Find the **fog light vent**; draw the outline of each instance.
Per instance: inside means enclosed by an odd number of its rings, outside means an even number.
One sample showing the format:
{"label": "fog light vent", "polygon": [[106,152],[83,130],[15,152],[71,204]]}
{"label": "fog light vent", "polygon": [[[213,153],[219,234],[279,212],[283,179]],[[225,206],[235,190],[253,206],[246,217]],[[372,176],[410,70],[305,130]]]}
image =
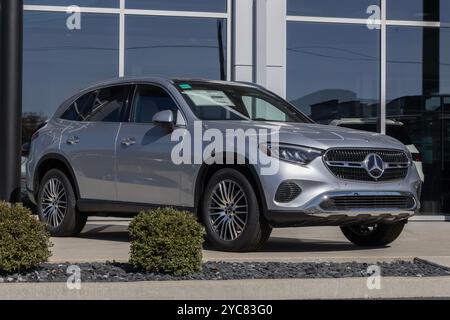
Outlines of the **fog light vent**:
{"label": "fog light vent", "polygon": [[282,183],[281,183],[277,191],[275,196],[275,200],[276,202],[285,203],[289,202],[293,200],[300,195],[300,194],[302,190],[301,189],[295,182],[291,181],[286,181]]}

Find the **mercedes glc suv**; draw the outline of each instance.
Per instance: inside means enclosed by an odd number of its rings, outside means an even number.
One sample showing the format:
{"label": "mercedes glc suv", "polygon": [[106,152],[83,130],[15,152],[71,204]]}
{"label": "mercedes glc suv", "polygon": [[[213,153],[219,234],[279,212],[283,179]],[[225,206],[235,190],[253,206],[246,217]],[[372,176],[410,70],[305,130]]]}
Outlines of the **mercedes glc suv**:
{"label": "mercedes glc suv", "polygon": [[[128,215],[156,207],[173,207],[191,211],[205,227],[208,241],[220,251],[254,251],[268,239],[273,227],[338,226],[350,241],[360,246],[384,246],[395,240],[401,233],[407,220],[419,209],[421,181],[409,150],[396,139],[380,134],[333,126],[319,125],[277,95],[255,84],[234,82],[149,77],[110,80],[87,88],[63,102],[46,125],[33,135],[27,165],[27,188],[30,199],[37,205],[38,214],[53,236],[74,236],[81,232],[89,215]],[[256,151],[245,144],[228,149],[229,142],[247,137],[256,142]]]}

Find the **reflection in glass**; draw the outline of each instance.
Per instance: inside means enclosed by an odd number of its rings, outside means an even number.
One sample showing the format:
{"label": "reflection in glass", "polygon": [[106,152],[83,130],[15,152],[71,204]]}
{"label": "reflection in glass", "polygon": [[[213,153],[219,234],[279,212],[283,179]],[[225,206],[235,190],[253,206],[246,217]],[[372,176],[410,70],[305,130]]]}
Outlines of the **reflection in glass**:
{"label": "reflection in glass", "polygon": [[226,79],[226,21],[222,19],[199,18],[165,17],[131,16],[126,18],[126,34],[125,71],[127,75],[161,75],[177,77],[196,77],[212,79]]}
{"label": "reflection in glass", "polygon": [[82,30],[68,30],[66,26],[67,13],[34,12],[24,12],[23,83],[23,113],[34,112],[44,118],[51,116],[62,101],[83,87],[93,82],[117,76],[118,70],[118,27],[119,19],[117,15],[99,14],[83,14]]}
{"label": "reflection in glass", "polygon": [[[379,32],[375,30],[370,30],[364,25],[344,25],[289,22],[287,32],[287,99],[318,123],[328,124],[334,120],[349,118],[360,122],[363,118],[367,121],[376,121],[379,107]],[[336,121],[332,124],[337,125]]]}
{"label": "reflection in glass", "polygon": [[367,13],[368,8],[373,5],[379,5],[379,0],[338,0],[340,1],[332,0],[287,0],[287,15],[310,16],[342,17],[351,18],[369,18],[372,14],[373,10]]}
{"label": "reflection in glass", "polygon": [[168,110],[172,111],[173,115],[177,114],[178,110],[177,106],[175,102],[165,90],[161,88],[156,86],[146,85],[138,85],[133,100],[132,113],[132,117],[131,115],[132,122],[139,123],[153,123],[153,119],[154,115],[161,111]]}
{"label": "reflection in glass", "polygon": [[126,8],[131,9],[139,9],[160,10],[183,11],[213,12],[226,12],[227,2],[226,0],[161,0],[148,0],[144,1],[140,0],[126,0]]}
{"label": "reflection in glass", "polygon": [[394,20],[402,20],[425,21],[450,21],[450,0],[387,0],[387,18]]}
{"label": "reflection in glass", "polygon": [[119,8],[119,0],[24,0],[24,5],[44,5],[63,6],[67,6],[76,5],[82,7],[98,7]]}
{"label": "reflection in glass", "polygon": [[425,180],[422,196],[422,212],[429,214],[450,214],[450,29],[440,28],[400,27],[389,27],[387,35],[387,118],[401,122],[406,129],[418,154],[417,160],[422,162]]}

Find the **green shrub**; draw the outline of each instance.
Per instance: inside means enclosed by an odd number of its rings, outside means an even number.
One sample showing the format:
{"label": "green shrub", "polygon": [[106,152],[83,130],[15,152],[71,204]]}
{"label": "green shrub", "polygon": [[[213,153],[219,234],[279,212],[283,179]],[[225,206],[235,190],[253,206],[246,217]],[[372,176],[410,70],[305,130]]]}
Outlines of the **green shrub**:
{"label": "green shrub", "polygon": [[34,218],[31,214],[30,210],[20,205],[10,205],[4,202],[0,202],[0,272],[12,272],[24,270],[36,267],[41,263],[47,261],[51,254],[49,248],[51,244],[49,240],[50,236],[46,229],[45,225]]}
{"label": "green shrub", "polygon": [[192,213],[177,210],[170,208],[161,208],[147,212],[142,212],[134,218],[129,227],[131,242],[130,263],[136,267],[152,272],[163,273],[175,275],[186,275],[201,270],[202,250],[204,231],[202,226],[197,222]]}

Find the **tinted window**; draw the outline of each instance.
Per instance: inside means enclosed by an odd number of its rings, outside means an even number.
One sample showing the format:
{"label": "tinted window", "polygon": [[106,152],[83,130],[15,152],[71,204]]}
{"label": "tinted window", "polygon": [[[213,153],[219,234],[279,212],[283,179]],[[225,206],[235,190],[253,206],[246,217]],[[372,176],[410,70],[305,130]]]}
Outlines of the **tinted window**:
{"label": "tinted window", "polygon": [[79,98],[65,111],[61,117],[62,119],[76,121],[84,121],[89,113],[91,111],[94,97],[95,96],[93,92],[84,95]]}
{"label": "tinted window", "polygon": [[225,0],[161,0],[126,0],[126,8],[139,9],[164,10],[181,11],[189,11],[212,12],[226,12],[226,7],[227,1]]}
{"label": "tinted window", "polygon": [[160,111],[167,110],[171,110],[176,118],[178,108],[173,100],[165,90],[156,86],[144,85],[139,85],[137,88],[136,93],[133,100],[133,110],[132,121],[138,123],[152,123],[153,116]]}
{"label": "tinted window", "polygon": [[114,86],[92,92],[84,95],[75,101],[61,117],[62,119],[78,121],[114,122],[120,122],[122,118],[122,115],[125,110],[126,102],[129,92],[130,86]]}
{"label": "tinted window", "polygon": [[387,3],[387,19],[402,20],[427,21],[450,21],[450,0],[389,0]]}
{"label": "tinted window", "polygon": [[68,6],[75,5],[79,6],[94,7],[119,7],[119,0],[60,0],[56,1],[54,0],[24,0],[24,5],[49,5]]}
{"label": "tinted window", "polygon": [[387,102],[386,111],[388,119],[403,123],[412,142],[419,151],[422,157],[423,171],[425,178],[422,190],[421,205],[422,212],[428,214],[450,214],[450,108],[448,102],[450,90],[450,28],[442,28],[387,26]]}
{"label": "tinted window", "polygon": [[287,15],[312,16],[326,16],[337,17],[360,18],[368,18],[373,12],[367,13],[368,8],[373,5],[379,5],[379,0],[338,0],[340,1],[332,0],[287,0]]}
{"label": "tinted window", "polygon": [[118,62],[119,15],[82,13],[81,30],[68,30],[66,23],[68,16],[65,12],[46,12],[24,11],[23,71],[23,113],[34,112],[47,118],[53,114],[62,101],[74,94],[78,90],[95,82],[117,76]]}
{"label": "tinted window", "polygon": [[358,25],[287,22],[287,98],[303,112],[319,123],[328,124],[334,119],[351,118],[373,118],[378,116],[379,100],[380,39],[378,30],[369,30],[366,25]]}
{"label": "tinted window", "polygon": [[120,122],[122,118],[122,113],[125,108],[127,99],[129,92],[129,86],[115,86],[111,87],[105,88],[95,92],[93,102],[92,108],[90,112],[86,117],[86,121],[118,122]]}
{"label": "tinted window", "polygon": [[386,128],[386,134],[398,140],[404,144],[407,145],[411,145],[412,143],[411,139],[406,128],[402,125],[387,125]]}
{"label": "tinted window", "polygon": [[[386,124],[386,135],[393,137],[401,142],[406,145],[411,145],[412,143],[408,133],[406,129],[403,125]],[[340,126],[352,129],[373,132],[378,132],[377,125],[374,123],[357,123],[353,124],[349,123],[347,124],[342,124],[338,126]]]}
{"label": "tinted window", "polygon": [[159,75],[194,78],[217,79],[226,79],[226,55],[227,45],[226,29],[226,19],[195,18],[179,17],[135,16],[129,15],[126,19],[125,73],[132,76]]}

